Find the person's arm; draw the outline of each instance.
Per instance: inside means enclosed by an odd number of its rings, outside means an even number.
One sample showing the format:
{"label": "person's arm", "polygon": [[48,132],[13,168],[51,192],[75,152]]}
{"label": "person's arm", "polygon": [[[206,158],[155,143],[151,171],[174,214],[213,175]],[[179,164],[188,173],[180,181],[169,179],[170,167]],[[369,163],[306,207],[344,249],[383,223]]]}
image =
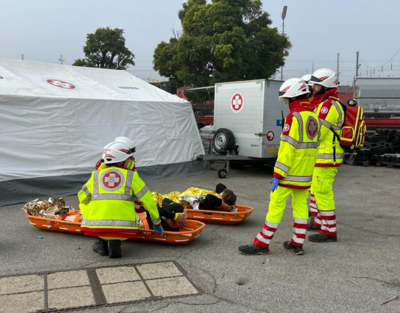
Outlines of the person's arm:
{"label": "person's arm", "polygon": [[298,143],[299,124],[296,117],[291,114],[290,113],[286,119],[284,128],[281,136],[280,145],[278,153],[278,157],[274,167],[274,172],[272,176],[280,180],[284,179],[287,175],[287,173],[292,165],[295,152]]}
{"label": "person's arm", "polygon": [[332,99],[328,99],[322,104],[318,107],[317,113],[316,113],[319,119],[321,125],[320,132],[320,141],[323,141],[327,135],[332,135],[332,130],[336,131],[341,128],[342,124],[338,126],[339,111],[335,108],[337,107],[331,102],[335,101]]}
{"label": "person's arm", "polygon": [[83,214],[88,204],[90,203],[93,191],[93,176],[95,172],[92,172],[90,179],[84,184],[82,188],[78,193],[78,199],[80,203],[79,206],[82,214]]}
{"label": "person's arm", "polygon": [[133,172],[133,181],[132,185],[133,193],[140,202],[142,202],[144,207],[149,213],[154,226],[158,226],[161,224],[161,220],[159,214],[158,209],[151,193],[143,181],[139,176],[137,172]]}
{"label": "person's arm", "polygon": [[221,205],[219,207],[221,211],[229,211],[231,210],[233,206],[231,206],[222,201]]}

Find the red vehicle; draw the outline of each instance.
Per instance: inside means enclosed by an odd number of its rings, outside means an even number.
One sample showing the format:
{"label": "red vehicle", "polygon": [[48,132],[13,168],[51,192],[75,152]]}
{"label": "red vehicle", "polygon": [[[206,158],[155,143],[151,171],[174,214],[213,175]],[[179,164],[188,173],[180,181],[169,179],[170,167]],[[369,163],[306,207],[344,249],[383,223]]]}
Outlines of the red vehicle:
{"label": "red vehicle", "polygon": [[211,115],[204,115],[206,116],[201,116],[198,118],[198,122],[203,122],[207,124],[208,125],[212,124],[213,122],[214,117]]}

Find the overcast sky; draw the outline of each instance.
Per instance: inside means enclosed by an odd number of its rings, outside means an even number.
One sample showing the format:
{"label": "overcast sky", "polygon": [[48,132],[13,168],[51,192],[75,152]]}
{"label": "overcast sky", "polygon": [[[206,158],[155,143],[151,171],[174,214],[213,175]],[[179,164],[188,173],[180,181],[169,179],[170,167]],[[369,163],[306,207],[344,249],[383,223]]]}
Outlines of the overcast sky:
{"label": "overcast sky", "polygon": [[[61,53],[65,59],[64,64],[71,65],[75,59],[84,57],[83,50],[87,34],[92,33],[100,27],[121,28],[125,30],[126,45],[135,55],[136,66],[128,68],[130,72],[145,80],[162,80],[158,74],[152,70],[153,52],[159,42],[169,40],[172,35],[172,29],[180,30],[181,26],[177,14],[182,7],[183,0],[67,0],[0,0],[1,15],[0,22],[0,57],[20,59],[23,53],[26,60],[54,63],[59,63]],[[300,77],[305,74],[322,67],[337,69],[337,54],[340,53],[339,72],[341,85],[350,84],[355,73],[356,61],[356,51],[360,53],[360,72],[362,76],[400,76],[400,43],[399,39],[400,21],[400,0],[338,0],[334,1],[320,0],[263,0],[264,10],[269,13],[275,27],[282,31],[281,13],[284,5],[288,6],[285,22],[285,32],[293,44],[283,72],[283,78]]]}

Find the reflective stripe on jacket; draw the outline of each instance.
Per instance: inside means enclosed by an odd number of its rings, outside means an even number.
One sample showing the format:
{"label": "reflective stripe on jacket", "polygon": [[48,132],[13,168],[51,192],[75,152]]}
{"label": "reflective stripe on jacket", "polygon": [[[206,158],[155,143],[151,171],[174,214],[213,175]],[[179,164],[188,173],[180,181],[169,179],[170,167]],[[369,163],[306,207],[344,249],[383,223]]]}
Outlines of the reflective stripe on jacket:
{"label": "reflective stripe on jacket", "polygon": [[130,229],[137,229],[134,201],[138,199],[144,204],[145,209],[149,212],[153,222],[156,226],[161,223],[157,207],[150,192],[136,171],[128,170],[124,168],[116,167],[107,167],[107,168],[93,171],[91,177],[78,194],[83,219],[81,225],[81,230],[85,232],[112,232],[117,233],[126,232]]}
{"label": "reflective stripe on jacket", "polygon": [[325,101],[321,102],[318,107],[316,113],[317,114],[321,125],[320,144],[316,163],[315,167],[338,167],[343,163],[344,151],[340,145],[339,140],[335,139],[335,145],[333,145],[334,133],[333,135],[332,129],[340,137],[341,128],[342,128],[345,116],[341,104],[337,101],[338,97],[332,96],[337,94],[337,88],[333,89],[329,89],[327,93],[325,93]]}
{"label": "reflective stripe on jacket", "polygon": [[274,169],[274,177],[281,179],[279,186],[298,189],[307,189],[311,186],[312,176],[317,155],[318,142],[320,125],[317,117],[308,106],[309,102],[304,100],[297,100],[290,104],[291,111],[286,118],[284,128],[281,136],[280,147],[278,153],[278,157]]}

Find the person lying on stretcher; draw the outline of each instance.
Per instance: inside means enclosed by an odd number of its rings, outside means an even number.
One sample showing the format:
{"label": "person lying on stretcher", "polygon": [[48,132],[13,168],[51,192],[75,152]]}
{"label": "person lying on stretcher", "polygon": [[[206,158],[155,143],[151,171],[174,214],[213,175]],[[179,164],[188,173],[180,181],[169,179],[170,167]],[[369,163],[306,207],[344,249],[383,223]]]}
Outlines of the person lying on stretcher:
{"label": "person lying on stretcher", "polygon": [[[165,198],[162,203],[161,207],[157,206],[159,214],[160,215],[163,228],[166,231],[175,231],[180,232],[179,224],[187,219],[187,215],[182,205],[178,203],[176,203],[169,199]],[[149,214],[146,214],[146,219],[148,224],[151,229],[153,229],[153,224]]]}
{"label": "person lying on stretcher", "polygon": [[204,210],[225,211],[231,211],[235,209],[236,201],[236,196],[233,191],[229,189],[223,184],[219,183],[216,187],[215,192],[218,195],[207,194],[204,199],[201,200],[199,204],[199,210]]}

